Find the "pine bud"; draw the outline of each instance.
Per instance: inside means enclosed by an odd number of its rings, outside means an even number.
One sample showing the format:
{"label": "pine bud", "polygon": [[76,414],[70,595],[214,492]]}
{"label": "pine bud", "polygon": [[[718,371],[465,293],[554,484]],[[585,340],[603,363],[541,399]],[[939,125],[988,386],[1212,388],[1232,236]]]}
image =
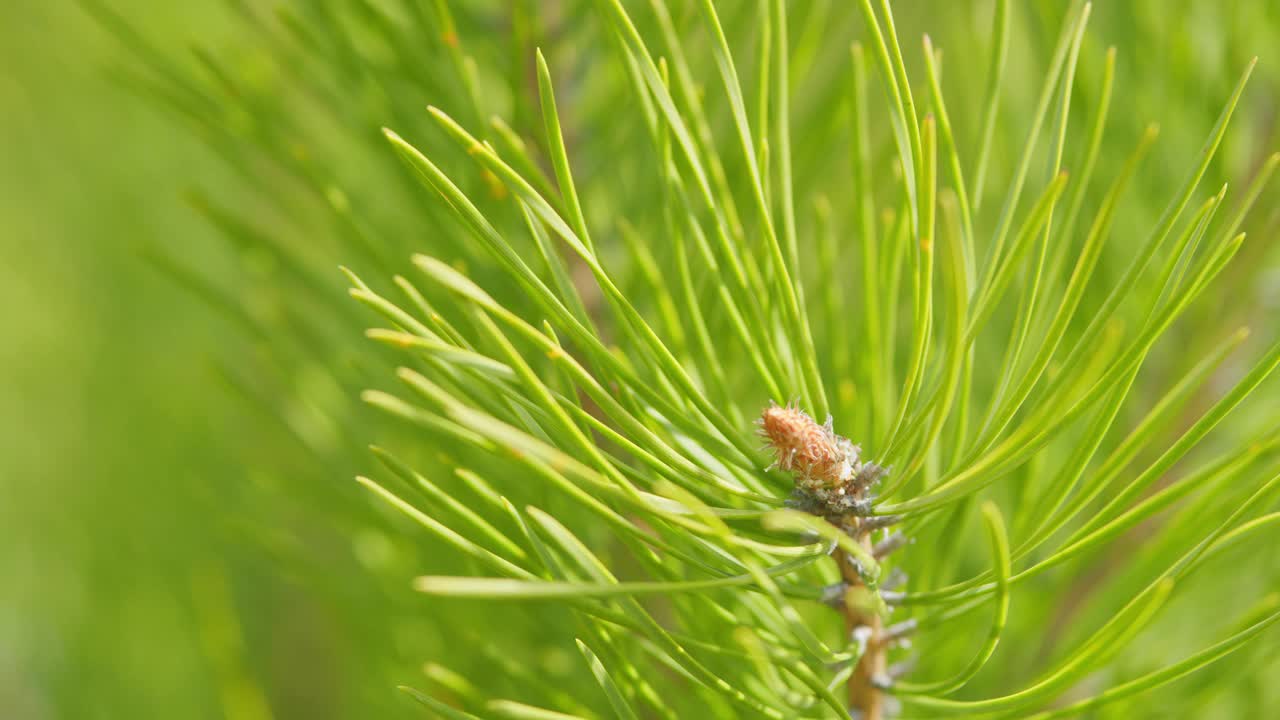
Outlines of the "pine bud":
{"label": "pine bud", "polygon": [[812,417],[793,405],[781,406],[771,403],[762,413],[758,422],[761,434],[774,454],[774,467],[794,474],[796,488],[787,505],[808,512],[829,517],[869,514],[872,500],[867,491],[886,472],[882,467],[860,461],[860,448],[847,439],[835,433],[830,418],[823,424],[818,424]]}
{"label": "pine bud", "polygon": [[853,467],[857,460],[857,448],[846,439],[834,434],[829,419],[826,425],[819,425],[807,414],[793,406],[782,407],[772,404],[762,412],[760,421],[761,433],[775,454],[775,466],[783,470],[795,473],[798,483],[810,489],[837,489],[846,485],[853,477]]}

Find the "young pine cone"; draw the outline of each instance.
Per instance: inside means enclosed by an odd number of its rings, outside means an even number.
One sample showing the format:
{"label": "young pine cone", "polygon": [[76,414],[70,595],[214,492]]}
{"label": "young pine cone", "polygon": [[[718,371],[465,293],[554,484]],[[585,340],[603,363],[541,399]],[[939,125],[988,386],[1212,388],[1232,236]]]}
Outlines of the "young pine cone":
{"label": "young pine cone", "polygon": [[781,406],[772,403],[761,412],[760,431],[775,456],[774,466],[794,474],[799,497],[795,499],[807,507],[824,507],[827,512],[836,513],[863,511],[870,506],[862,493],[885,471],[877,465],[860,462],[860,448],[847,439],[834,433],[831,419],[820,425],[811,417],[793,405]]}

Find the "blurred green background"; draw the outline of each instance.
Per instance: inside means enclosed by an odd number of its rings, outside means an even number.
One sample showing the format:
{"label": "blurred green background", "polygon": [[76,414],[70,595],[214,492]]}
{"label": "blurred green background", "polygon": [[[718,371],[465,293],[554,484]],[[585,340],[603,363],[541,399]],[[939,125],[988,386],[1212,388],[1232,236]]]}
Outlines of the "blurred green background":
{"label": "blurred green background", "polygon": [[[140,57],[75,3],[7,0],[0,9],[0,592],[0,718],[319,718],[416,716],[417,710],[393,686],[420,681],[423,662],[464,653],[445,646],[437,622],[404,582],[420,565],[393,550],[384,523],[349,478],[368,464],[358,449],[387,432],[356,409],[348,380],[334,382],[327,369],[360,365],[341,353],[287,365],[283,384],[320,407],[290,406],[278,417],[255,410],[252,393],[238,393],[236,378],[257,379],[267,344],[147,261],[145,248],[158,248],[204,277],[236,286],[243,276],[270,277],[272,259],[236,254],[189,199],[192,191],[215,199],[306,247],[337,306],[345,303],[337,263],[351,261],[315,230],[335,224],[283,178],[252,184],[201,127],[130,82]],[[1088,95],[1102,48],[1115,43],[1120,53],[1112,135],[1121,149],[1103,156],[1100,172],[1108,176],[1148,120],[1162,125],[1156,160],[1140,181],[1138,211],[1121,216],[1115,236],[1147,226],[1204,136],[1243,64],[1256,53],[1261,64],[1206,187],[1229,181],[1239,188],[1280,139],[1280,9],[1273,2],[1098,2],[1078,82]],[[259,100],[291,85],[297,65],[272,65],[276,47],[225,3],[106,2],[177,69],[196,65],[191,47],[209,48],[245,78]],[[387,256],[400,263],[418,247],[449,247],[424,215],[393,212],[406,184],[382,193],[393,157],[366,158],[380,124],[396,125],[402,106],[368,97],[338,95],[351,105],[327,118],[303,116],[311,138],[333,136],[329,168],[376,217],[374,241],[401,232]],[[508,47],[528,48],[531,38],[511,38],[510,14],[530,12],[552,57],[589,60],[594,18],[575,4],[484,3],[461,18],[483,69],[481,86],[521,133],[534,127],[506,89],[524,82]],[[1199,305],[1200,322],[1218,337],[1243,322],[1274,337],[1280,292],[1274,191],[1246,225],[1252,239],[1218,287],[1229,289]],[[1066,3],[1036,1],[1020,8],[1009,83],[1026,95],[1009,97],[1000,132],[1021,143],[1021,118],[1034,100],[1035,78]],[[986,3],[902,3],[899,30],[907,38],[926,30],[961,63],[972,37],[986,56]],[[982,87],[949,87],[961,129],[971,129]],[[450,106],[459,90],[416,88],[402,107]],[[567,118],[596,111],[588,75],[560,109]],[[581,184],[617,182],[614,170],[585,160]],[[232,102],[210,124],[235,122]],[[343,333],[316,315],[317,332]],[[479,633],[494,620],[476,612]],[[566,659],[544,657],[549,673]],[[801,161],[822,151],[800,146]],[[365,347],[351,332],[352,355]]]}

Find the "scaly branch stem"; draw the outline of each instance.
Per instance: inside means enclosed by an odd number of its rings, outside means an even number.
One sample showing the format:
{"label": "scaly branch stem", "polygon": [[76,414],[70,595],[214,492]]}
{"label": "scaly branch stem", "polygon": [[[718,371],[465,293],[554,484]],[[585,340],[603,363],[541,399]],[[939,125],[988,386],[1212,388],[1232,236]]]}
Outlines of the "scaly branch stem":
{"label": "scaly branch stem", "polygon": [[[859,632],[868,633],[865,650],[848,682],[849,704],[860,720],[883,720],[884,692],[875,686],[874,680],[886,673],[886,650],[882,641],[883,620],[876,611],[861,607],[866,603],[846,602],[843,609],[847,630],[851,635],[860,628],[867,628]],[[842,551],[837,551],[836,556],[843,578],[849,584],[845,599],[851,599],[850,593],[856,593],[865,586],[852,559]],[[870,532],[862,528],[862,520],[851,518],[854,529],[853,533],[860,544],[870,552],[872,548]]]}

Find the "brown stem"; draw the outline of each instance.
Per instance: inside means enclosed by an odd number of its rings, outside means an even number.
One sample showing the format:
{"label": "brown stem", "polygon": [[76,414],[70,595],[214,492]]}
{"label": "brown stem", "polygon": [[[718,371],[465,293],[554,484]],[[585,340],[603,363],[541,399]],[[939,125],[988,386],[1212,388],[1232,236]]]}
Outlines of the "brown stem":
{"label": "brown stem", "polygon": [[[884,695],[882,691],[874,685],[874,679],[884,676],[886,669],[886,651],[882,642],[883,620],[874,610],[862,609],[863,603],[846,603],[843,612],[846,622],[846,630],[851,634],[860,627],[867,627],[870,631],[865,650],[848,682],[849,703],[851,710],[857,710],[860,720],[883,720]],[[856,565],[848,555],[838,550],[836,556],[842,576],[849,586],[847,593],[854,593],[864,586]],[[869,553],[872,548],[870,533],[861,530],[861,520],[854,520],[855,525],[854,536]]]}

